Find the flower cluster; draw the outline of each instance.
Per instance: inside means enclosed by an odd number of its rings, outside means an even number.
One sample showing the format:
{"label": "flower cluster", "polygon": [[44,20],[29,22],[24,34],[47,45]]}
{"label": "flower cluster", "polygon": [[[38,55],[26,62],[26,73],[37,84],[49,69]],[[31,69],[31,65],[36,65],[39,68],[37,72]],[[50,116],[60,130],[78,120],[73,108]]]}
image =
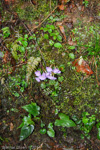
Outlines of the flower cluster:
{"label": "flower cluster", "polygon": [[35,74],[37,77],[35,79],[38,81],[36,82],[41,82],[39,81],[49,79],[52,80],[56,80],[56,77],[52,76],[52,74],[60,74],[62,72],[60,70],[56,68],[52,69],[51,67],[46,67],[46,72],[43,72],[42,75],[40,71],[36,71]]}

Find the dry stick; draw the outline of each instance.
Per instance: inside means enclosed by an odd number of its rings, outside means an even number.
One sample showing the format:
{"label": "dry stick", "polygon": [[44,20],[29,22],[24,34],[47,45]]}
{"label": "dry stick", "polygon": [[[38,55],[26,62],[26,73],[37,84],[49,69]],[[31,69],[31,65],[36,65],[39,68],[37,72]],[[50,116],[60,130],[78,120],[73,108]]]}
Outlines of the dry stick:
{"label": "dry stick", "polygon": [[5,87],[11,96],[14,101],[14,99],[12,93],[11,93],[5,83],[4,85]]}
{"label": "dry stick", "polygon": [[[46,63],[43,55],[39,46],[38,46],[39,50],[43,60],[44,60],[45,66],[46,64]],[[22,22],[22,23],[27,31],[28,31],[31,36],[32,34],[29,30],[27,26]],[[38,43],[36,41],[36,45],[38,45]],[[34,44],[34,43],[33,42],[33,44]]]}
{"label": "dry stick", "polygon": [[96,72],[96,78],[98,86],[100,86],[100,84],[98,80],[97,73],[97,65],[95,60]]}
{"label": "dry stick", "polygon": [[50,1],[50,11],[51,9],[51,0]]}
{"label": "dry stick", "polygon": [[25,97],[24,96],[20,91],[20,87],[17,85],[19,92],[24,99]]}
{"label": "dry stick", "polygon": [[31,32],[35,29],[41,26],[48,18],[56,9],[58,6],[59,5],[57,5],[46,18],[37,26],[32,29]]}

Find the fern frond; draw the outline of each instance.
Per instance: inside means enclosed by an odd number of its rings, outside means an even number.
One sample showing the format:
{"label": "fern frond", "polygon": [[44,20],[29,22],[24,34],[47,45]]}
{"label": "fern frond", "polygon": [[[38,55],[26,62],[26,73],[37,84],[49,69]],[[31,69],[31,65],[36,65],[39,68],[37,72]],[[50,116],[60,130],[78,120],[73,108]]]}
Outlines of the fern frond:
{"label": "fern frond", "polygon": [[36,57],[30,57],[28,60],[27,64],[27,68],[26,81],[28,82],[31,75],[34,70],[35,70],[36,66],[38,66],[38,65],[41,60],[41,58],[40,57],[34,58]]}

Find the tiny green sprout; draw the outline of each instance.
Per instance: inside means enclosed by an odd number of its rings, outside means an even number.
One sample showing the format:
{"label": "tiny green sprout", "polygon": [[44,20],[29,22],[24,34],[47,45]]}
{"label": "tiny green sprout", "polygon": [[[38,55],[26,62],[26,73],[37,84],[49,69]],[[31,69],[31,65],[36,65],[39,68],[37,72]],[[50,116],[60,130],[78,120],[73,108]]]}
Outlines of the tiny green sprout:
{"label": "tiny green sprout", "polygon": [[69,53],[69,57],[72,59],[75,59],[75,55],[73,53]]}
{"label": "tiny green sprout", "polygon": [[86,7],[88,7],[89,3],[88,0],[84,0],[83,3],[85,6]]}

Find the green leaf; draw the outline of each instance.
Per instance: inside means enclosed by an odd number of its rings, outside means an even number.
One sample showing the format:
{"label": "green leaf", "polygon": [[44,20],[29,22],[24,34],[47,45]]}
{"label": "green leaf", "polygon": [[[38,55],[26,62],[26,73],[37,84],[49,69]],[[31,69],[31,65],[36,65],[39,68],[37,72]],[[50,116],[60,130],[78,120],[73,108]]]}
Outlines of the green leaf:
{"label": "green leaf", "polygon": [[72,59],[75,59],[75,55],[73,53],[69,53],[69,57]]}
{"label": "green leaf", "polygon": [[59,68],[63,73],[65,70],[65,65],[63,64],[62,63],[59,67]]}
{"label": "green leaf", "polygon": [[62,46],[62,44],[60,43],[56,43],[55,42],[54,47],[59,48],[63,47]]}
{"label": "green leaf", "polygon": [[28,45],[28,42],[26,41],[21,41],[22,45],[25,47],[29,46]]}
{"label": "green leaf", "polygon": [[41,127],[43,128],[45,125],[41,120]]}
{"label": "green leaf", "polygon": [[42,134],[46,134],[46,129],[44,128],[42,129],[40,129],[40,133]]}
{"label": "green leaf", "polygon": [[21,141],[25,139],[32,133],[34,129],[34,125],[29,125],[31,126],[24,125],[21,129],[20,137],[20,141]]}
{"label": "green leaf", "polygon": [[24,38],[28,38],[28,34],[26,34],[25,33]]}
{"label": "green leaf", "polygon": [[49,25],[49,29],[50,27],[53,31],[55,28],[55,26],[53,25]]}
{"label": "green leaf", "polygon": [[22,42],[23,38],[21,37],[20,37],[16,40]]}
{"label": "green leaf", "polygon": [[53,137],[55,137],[55,131],[54,130],[50,128],[47,132],[48,136]]}
{"label": "green leaf", "polygon": [[49,38],[48,34],[44,34],[44,38],[46,39],[50,39]]}
{"label": "green leaf", "polygon": [[48,128],[52,129],[53,127],[53,123],[49,123],[48,126]]}
{"label": "green leaf", "polygon": [[55,92],[57,91],[54,91],[50,94],[53,96],[57,96],[59,95]]}
{"label": "green leaf", "polygon": [[55,41],[51,40],[49,42],[50,46],[53,46],[54,42]]}
{"label": "green leaf", "polygon": [[17,60],[18,59],[17,50],[19,47],[19,45],[14,43],[13,45],[12,43],[12,53],[13,57]]}
{"label": "green leaf", "polygon": [[57,39],[60,43],[62,39],[62,36],[58,35],[57,38]]}
{"label": "green leaf", "polygon": [[56,81],[54,80],[49,80],[49,85],[55,85]]}
{"label": "green leaf", "polygon": [[63,76],[59,77],[58,76],[58,81],[61,82],[65,79],[64,78]]}
{"label": "green leaf", "polygon": [[98,128],[97,140],[98,138],[100,141],[100,128]]}
{"label": "green leaf", "polygon": [[40,30],[43,30],[43,27],[41,27]]}
{"label": "green leaf", "polygon": [[96,125],[97,128],[100,128],[100,123],[99,121]]}
{"label": "green leaf", "polygon": [[56,35],[52,37],[54,38],[52,39],[56,40],[57,39]]}
{"label": "green leaf", "polygon": [[49,28],[50,28],[50,24],[47,24],[46,27]]}
{"label": "green leaf", "polygon": [[35,37],[31,36],[27,39],[30,40],[35,39],[33,38]]}
{"label": "green leaf", "polygon": [[5,32],[9,31],[9,27],[5,27],[1,29],[4,33]]}
{"label": "green leaf", "polygon": [[27,118],[27,116],[23,116],[25,117],[21,120],[24,122],[24,125],[28,125],[27,126],[35,123],[31,120],[31,114],[29,114]]}
{"label": "green leaf", "polygon": [[41,85],[40,85],[42,89],[45,89],[46,88],[46,84],[45,83],[41,83]]}
{"label": "green leaf", "polygon": [[57,119],[55,122],[55,126],[69,127],[73,127],[77,125],[73,122],[73,121],[69,119],[69,116],[65,115],[67,114],[59,113],[60,120]]}
{"label": "green leaf", "polygon": [[15,92],[14,95],[15,97],[19,97],[19,93]]}
{"label": "green leaf", "polygon": [[52,29],[51,28],[47,30],[49,31],[47,32],[52,33]]}
{"label": "green leaf", "polygon": [[74,47],[76,46],[69,46],[68,49],[72,49],[71,50],[76,48]]}
{"label": "green leaf", "polygon": [[49,30],[45,27],[46,28],[43,28],[44,33],[45,32]]}
{"label": "green leaf", "polygon": [[27,125],[32,125],[33,124],[34,126],[34,123],[31,118],[31,114],[29,114],[27,118],[27,116],[23,116],[25,117],[21,120],[23,121],[18,128],[20,128],[24,126],[24,125],[29,126]]}
{"label": "green leaf", "polygon": [[31,104],[26,105],[22,107],[24,109],[35,117],[40,114],[39,109],[40,111],[40,107],[36,105],[38,104],[31,102]]}
{"label": "green leaf", "polygon": [[85,124],[88,123],[89,119],[87,118],[82,118],[82,122]]}
{"label": "green leaf", "polygon": [[25,48],[23,46],[19,46],[19,48],[18,48],[20,52],[23,52],[21,53],[25,52]]}

